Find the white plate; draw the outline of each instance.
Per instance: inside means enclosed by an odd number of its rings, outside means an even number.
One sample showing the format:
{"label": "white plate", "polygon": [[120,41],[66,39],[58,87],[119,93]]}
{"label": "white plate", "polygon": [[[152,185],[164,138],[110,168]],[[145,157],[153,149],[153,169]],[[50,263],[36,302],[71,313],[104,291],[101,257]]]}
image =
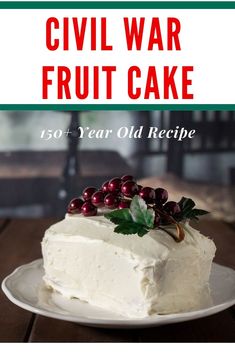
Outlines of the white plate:
{"label": "white plate", "polygon": [[210,284],[212,300],[213,304],[209,305],[201,310],[176,314],[162,315],[155,315],[142,319],[131,319],[120,316],[116,314],[90,305],[77,299],[66,299],[59,294],[47,289],[44,285],[42,279],[43,273],[42,260],[40,259],[16,269],[12,274],[5,278],[2,284],[2,288],[7,297],[14,303],[19,306],[34,313],[58,319],[70,321],[90,326],[113,328],[135,328],[155,326],[185,321],[207,316],[221,311],[235,304],[235,271],[229,268],[213,263]]}

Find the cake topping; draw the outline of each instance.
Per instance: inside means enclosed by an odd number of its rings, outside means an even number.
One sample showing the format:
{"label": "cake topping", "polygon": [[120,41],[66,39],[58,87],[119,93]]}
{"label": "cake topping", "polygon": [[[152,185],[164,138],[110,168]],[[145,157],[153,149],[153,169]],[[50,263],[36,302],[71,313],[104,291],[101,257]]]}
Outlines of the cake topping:
{"label": "cake topping", "polygon": [[84,200],[90,200],[93,195],[97,190],[96,188],[92,187],[89,187],[85,188],[83,192],[83,196]]}
{"label": "cake topping", "polygon": [[126,208],[130,208],[131,200],[126,199],[122,199],[119,203],[118,208],[121,209]]}
{"label": "cake topping", "polygon": [[103,193],[108,193],[109,191],[109,181],[107,181],[103,183],[101,189],[101,191],[105,192]]}
{"label": "cake topping", "polygon": [[114,178],[110,180],[108,186],[108,188],[111,193],[114,192],[119,192],[122,184],[122,180],[119,178]]}
{"label": "cake topping", "polygon": [[139,190],[138,186],[135,181],[131,180],[128,180],[123,183],[121,188],[121,192],[124,196],[132,198],[134,195],[138,194]]}
{"label": "cake topping", "polygon": [[156,196],[155,191],[153,188],[149,187],[143,187],[139,192],[139,196],[147,202],[145,203],[152,204],[156,201],[155,200]]}
{"label": "cake topping", "polygon": [[119,199],[118,195],[117,195],[114,193],[110,193],[106,195],[104,201],[105,206],[110,209],[113,209],[117,208],[117,207],[119,203]]}
{"label": "cake topping", "polygon": [[97,208],[90,202],[92,201],[87,201],[83,204],[82,209],[82,214],[87,217],[90,216],[95,216],[97,213]]}
{"label": "cake topping", "polygon": [[181,212],[181,211],[180,207],[178,203],[173,201],[170,201],[168,202],[164,205],[163,210],[168,214],[172,216],[174,216]]}
{"label": "cake topping", "polygon": [[130,175],[123,175],[121,178],[122,181],[124,182],[130,180],[134,180],[134,177]]}
{"label": "cake topping", "polygon": [[75,198],[71,200],[68,206],[68,213],[74,214],[72,213],[79,213],[77,214],[81,213],[83,204],[84,204],[84,201],[80,198]]}
{"label": "cake topping", "polygon": [[105,217],[115,224],[117,225],[114,230],[116,233],[127,234],[136,234],[141,237],[146,234],[150,230],[154,228],[154,224],[155,214],[153,208],[148,208],[146,203],[141,197],[136,195],[131,202],[130,209],[125,208],[125,209],[118,210],[105,214]]}
{"label": "cake topping", "polygon": [[[163,230],[171,236],[178,242],[183,241],[185,234],[181,223],[191,219],[198,220],[198,217],[206,214],[209,212],[195,208],[195,204],[193,200],[188,198],[182,197],[178,203],[174,201],[168,201],[168,194],[167,190],[160,188],[154,189],[150,187],[143,187],[137,184],[132,175],[125,175],[120,178],[118,177],[105,182],[98,191],[93,187],[87,187],[83,192],[83,198],[75,198],[71,200],[68,206],[68,213],[72,214],[81,213],[85,216],[95,216],[97,213],[97,208],[101,208],[105,207],[114,211],[106,212],[104,216],[116,225],[114,232],[122,234],[136,234],[141,237],[153,229],[157,228]],[[174,225],[176,232],[169,231],[169,225]]]}
{"label": "cake topping", "polygon": [[161,205],[165,203],[168,199],[168,194],[167,190],[166,190],[162,188],[159,188],[155,189],[155,203]]}
{"label": "cake topping", "polygon": [[102,191],[98,191],[96,192],[92,195],[91,200],[92,204],[97,207],[103,207],[105,206],[104,202],[104,198],[105,196],[103,192]]}

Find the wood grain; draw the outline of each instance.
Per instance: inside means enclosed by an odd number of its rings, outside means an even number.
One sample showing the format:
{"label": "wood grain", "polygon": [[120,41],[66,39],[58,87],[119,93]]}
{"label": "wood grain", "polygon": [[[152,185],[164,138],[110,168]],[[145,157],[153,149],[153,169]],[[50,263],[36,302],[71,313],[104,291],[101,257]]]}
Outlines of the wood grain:
{"label": "wood grain", "polygon": [[140,342],[235,342],[235,321],[230,309],[226,311],[204,318],[181,323],[142,330],[138,333]]}
{"label": "wood grain", "polygon": [[1,233],[4,229],[10,222],[10,220],[8,219],[0,219],[0,235]]}
{"label": "wood grain", "polygon": [[[0,234],[0,262],[1,266],[0,275],[0,282],[17,267],[23,264],[31,261],[41,256],[40,253],[40,241],[44,231],[55,220],[16,220],[10,222],[2,231]],[[6,297],[2,291],[0,291],[0,342],[20,342],[24,341],[31,323],[32,315],[31,313],[20,308],[10,302]]]}
{"label": "wood grain", "polygon": [[235,269],[235,232],[233,228],[225,223],[217,220],[205,220],[201,219],[199,223],[194,223],[193,226],[201,231],[205,235],[213,239],[217,247],[216,254],[214,261],[222,265],[230,267]]}
{"label": "wood grain", "polygon": [[206,318],[180,323],[152,328],[128,330],[103,329],[99,328],[87,327],[72,323],[52,319],[48,319],[41,316],[37,316],[29,340],[31,342],[235,342],[235,321],[230,309],[223,312]]}
{"label": "wood grain", "polygon": [[37,316],[29,340],[31,342],[134,342],[136,336],[134,330],[119,330],[105,329],[89,327],[82,326],[75,323],[68,322],[46,318],[41,316]]}

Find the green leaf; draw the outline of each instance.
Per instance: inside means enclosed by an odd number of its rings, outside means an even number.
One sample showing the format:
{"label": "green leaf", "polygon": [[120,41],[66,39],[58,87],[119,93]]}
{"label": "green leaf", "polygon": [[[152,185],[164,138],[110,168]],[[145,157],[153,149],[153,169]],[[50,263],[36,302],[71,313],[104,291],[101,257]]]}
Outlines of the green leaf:
{"label": "green leaf", "polygon": [[128,222],[124,222],[124,221],[115,227],[114,231],[117,233],[121,233],[126,235],[133,234],[137,233],[139,229],[139,225],[138,225],[134,223]]}
{"label": "green leaf", "polygon": [[143,227],[139,229],[137,234],[138,234],[139,237],[142,237],[149,232],[149,229]]}
{"label": "green leaf", "polygon": [[180,214],[176,215],[175,218],[177,221],[181,221],[187,219],[193,219],[198,220],[198,216],[201,216],[207,214],[208,212],[206,211],[194,208],[195,204],[193,200],[189,198],[182,197],[180,201],[179,200],[179,205],[181,209],[181,210]]}
{"label": "green leaf", "polygon": [[141,224],[149,228],[153,228],[154,222],[154,213],[153,209],[149,209],[148,210],[147,205],[145,202],[141,197],[136,195],[132,200],[130,207],[130,211],[133,219],[135,223]]}
{"label": "green leaf", "polygon": [[199,220],[198,216],[200,216],[210,213],[204,210],[198,209],[194,209],[188,214],[188,218],[191,219]]}
{"label": "green leaf", "polygon": [[135,196],[131,203],[130,209],[126,209],[116,210],[105,214],[106,218],[116,225],[114,232],[121,234],[127,235],[132,234],[136,234],[141,237],[145,235],[145,234],[149,232],[150,228],[153,228],[154,218],[154,212],[151,208],[151,210],[147,210],[147,206],[143,199],[142,200],[139,196]]}
{"label": "green leaf", "polygon": [[182,197],[180,201],[179,202],[180,206],[183,207],[189,204],[192,205],[193,208],[195,205],[194,201],[190,198]]}
{"label": "green leaf", "polygon": [[209,214],[209,212],[201,209],[193,209],[192,211],[194,215],[195,216],[199,216],[207,214]]}
{"label": "green leaf", "polygon": [[181,197],[183,198],[179,201],[179,205],[180,207],[182,212],[185,213],[189,212],[190,211],[194,208],[195,204],[193,200],[189,198]]}
{"label": "green leaf", "polygon": [[129,209],[119,209],[121,210],[116,210],[108,213],[104,215],[105,217],[106,218],[112,221],[113,223],[118,224],[119,224],[119,222],[123,220],[132,221],[132,217]]}
{"label": "green leaf", "polygon": [[132,222],[124,221],[115,227],[114,232],[123,234],[128,235],[133,234],[137,234],[142,237],[144,235],[148,232],[148,229],[147,229],[142,225]]}
{"label": "green leaf", "polygon": [[[105,214],[104,216],[116,225],[114,229],[114,232],[125,235],[136,234],[140,237],[142,237],[154,228],[154,220],[155,214],[153,209],[148,207],[144,200],[139,196],[134,196],[131,202],[130,209],[122,209],[113,211]],[[209,212],[202,210],[194,208],[195,204],[193,200],[189,198],[182,197],[179,203],[181,209],[180,213],[174,216],[175,221],[179,222],[186,219],[193,219],[198,220],[198,217]],[[165,217],[163,220],[165,221]]]}

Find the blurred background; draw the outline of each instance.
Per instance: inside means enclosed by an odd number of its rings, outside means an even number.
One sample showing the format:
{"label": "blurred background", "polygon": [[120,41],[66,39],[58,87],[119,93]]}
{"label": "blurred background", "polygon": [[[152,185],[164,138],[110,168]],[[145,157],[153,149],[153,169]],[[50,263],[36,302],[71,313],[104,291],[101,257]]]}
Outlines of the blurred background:
{"label": "blurred background", "polygon": [[[212,211],[212,216],[230,223],[235,223],[235,113],[228,111],[196,111],[192,112],[168,111],[95,111],[73,112],[39,111],[0,111],[0,217],[34,217],[63,216],[68,202],[71,198],[79,195],[85,186],[99,186],[108,179],[125,174],[134,174],[142,185],[167,188],[171,199],[177,201],[183,196],[192,197],[196,202],[198,207]],[[160,129],[173,129],[177,126],[196,130],[195,138],[179,142],[173,139],[147,139],[145,135],[140,139],[119,139],[114,136],[108,139],[78,139],[77,126],[88,126],[94,129],[111,129],[116,131],[122,126],[138,128],[143,125],[147,131],[149,126],[156,126]],[[60,138],[54,138],[47,141],[40,137],[42,130],[58,130],[67,131],[68,127],[72,133],[67,136],[63,134]]]}

